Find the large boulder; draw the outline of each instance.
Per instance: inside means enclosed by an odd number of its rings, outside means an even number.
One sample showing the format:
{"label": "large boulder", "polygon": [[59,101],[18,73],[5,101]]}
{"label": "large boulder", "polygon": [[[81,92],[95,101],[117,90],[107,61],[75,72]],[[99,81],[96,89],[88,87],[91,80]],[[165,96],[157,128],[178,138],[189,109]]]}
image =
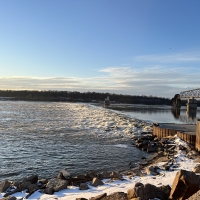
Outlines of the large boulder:
{"label": "large boulder", "polygon": [[194,194],[190,197],[186,200],[200,200],[200,189],[198,192]]}
{"label": "large boulder", "polygon": [[19,186],[20,190],[23,191],[26,189],[28,189],[28,188],[32,183],[29,181],[25,182],[22,182]]}
{"label": "large boulder", "polygon": [[155,186],[150,184],[146,184],[144,185],[141,183],[136,183],[134,188],[133,189],[129,189],[127,192],[128,199],[139,198],[141,198],[143,200],[147,200],[155,198],[160,198],[158,199],[164,200],[168,199],[168,197],[169,195],[164,192],[159,188]]}
{"label": "large boulder", "polygon": [[48,182],[46,186],[47,188],[51,188],[56,192],[61,191],[59,190],[67,189],[68,182],[69,181],[65,180],[54,178],[55,179],[50,179]]}
{"label": "large boulder", "polygon": [[97,178],[93,178],[92,183],[91,181],[91,186],[96,187],[100,185],[104,185],[104,184],[101,180]]}
{"label": "large boulder", "polygon": [[68,180],[70,177],[70,173],[69,172],[65,170],[61,170],[58,174],[57,178],[60,179]]}
{"label": "large boulder", "polygon": [[112,173],[104,171],[99,174],[98,175],[99,178],[106,179],[110,178],[110,174]]}
{"label": "large boulder", "polygon": [[10,182],[6,180],[1,182],[0,183],[0,193],[6,192],[6,191],[10,186]]}
{"label": "large boulder", "polygon": [[38,188],[37,184],[32,184],[27,187],[29,192],[30,193],[31,193],[37,190]]}
{"label": "large boulder", "polygon": [[108,196],[107,196],[106,200],[128,200],[127,194],[123,192],[117,192],[113,193]]}
{"label": "large boulder", "polygon": [[188,198],[198,191],[200,188],[200,178],[193,172],[188,171],[184,170],[179,170],[181,171],[178,171],[174,180],[170,194],[170,198],[172,199],[179,200],[184,200]]}
{"label": "large boulder", "polygon": [[79,190],[88,190],[89,188],[87,184],[88,183],[81,183],[79,187]]}
{"label": "large boulder", "polygon": [[33,184],[37,183],[38,179],[38,175],[32,175],[26,178],[27,183],[29,181]]}
{"label": "large boulder", "polygon": [[46,188],[44,189],[39,191],[42,193],[51,195],[55,193],[54,192],[53,188]]}
{"label": "large boulder", "polygon": [[107,196],[107,195],[106,193],[99,195],[95,197],[90,198],[90,200],[128,200],[127,194],[123,192],[117,192],[113,193]]}
{"label": "large boulder", "polygon": [[102,194],[95,197],[91,197],[90,200],[107,200],[107,194],[105,193]]}
{"label": "large boulder", "polygon": [[163,192],[167,194],[167,196],[169,196],[171,191],[171,187],[168,185],[163,185],[159,187]]}
{"label": "large boulder", "polygon": [[149,167],[145,167],[147,168],[145,169],[147,174],[151,174],[151,175],[155,176],[159,174],[157,171],[157,168],[159,167],[155,166],[147,166]]}
{"label": "large boulder", "polygon": [[97,173],[94,171],[93,171],[86,173],[85,176],[88,180],[91,179],[91,180],[96,177],[97,177]]}
{"label": "large boulder", "polygon": [[48,183],[48,179],[41,179],[37,181],[41,184],[47,184]]}

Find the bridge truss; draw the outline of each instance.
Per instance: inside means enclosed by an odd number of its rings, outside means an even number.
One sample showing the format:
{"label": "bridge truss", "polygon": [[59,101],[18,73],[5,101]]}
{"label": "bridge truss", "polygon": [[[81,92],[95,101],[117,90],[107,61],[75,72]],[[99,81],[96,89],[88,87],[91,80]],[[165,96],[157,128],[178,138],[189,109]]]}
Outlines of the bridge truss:
{"label": "bridge truss", "polygon": [[195,89],[181,92],[180,94],[180,98],[192,98],[190,97],[196,98],[200,98],[200,88],[196,89]]}

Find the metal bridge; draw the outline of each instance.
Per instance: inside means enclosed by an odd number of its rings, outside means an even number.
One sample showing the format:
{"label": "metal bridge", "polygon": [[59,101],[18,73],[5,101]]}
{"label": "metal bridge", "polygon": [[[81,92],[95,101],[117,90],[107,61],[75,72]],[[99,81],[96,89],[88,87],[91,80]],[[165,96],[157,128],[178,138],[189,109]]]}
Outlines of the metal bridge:
{"label": "metal bridge", "polygon": [[200,88],[196,89],[195,89],[181,92],[180,94],[180,98],[187,98],[188,99],[192,97],[195,98],[200,98]]}

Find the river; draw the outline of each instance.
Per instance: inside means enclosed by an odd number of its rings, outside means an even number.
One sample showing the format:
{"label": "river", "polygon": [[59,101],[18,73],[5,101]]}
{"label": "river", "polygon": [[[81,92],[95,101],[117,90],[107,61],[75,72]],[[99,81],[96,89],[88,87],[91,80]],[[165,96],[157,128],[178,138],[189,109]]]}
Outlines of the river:
{"label": "river", "polygon": [[[5,179],[16,180],[21,180],[23,177],[34,174],[38,174],[40,178],[45,178],[56,177],[60,170],[65,169],[74,175],[92,170],[99,171],[115,171],[128,169],[130,161],[133,165],[137,166],[137,162],[141,161],[141,157],[149,157],[146,153],[134,147],[131,142],[130,137],[150,130],[152,122],[177,122],[183,123],[180,118],[174,117],[170,107],[166,106],[123,105],[113,106],[107,109],[92,105],[76,103],[42,102],[6,101],[0,101],[0,181]],[[181,119],[187,118],[186,111],[181,109],[180,113]],[[151,122],[143,122],[143,120],[149,121]],[[196,115],[199,116],[199,110]]]}

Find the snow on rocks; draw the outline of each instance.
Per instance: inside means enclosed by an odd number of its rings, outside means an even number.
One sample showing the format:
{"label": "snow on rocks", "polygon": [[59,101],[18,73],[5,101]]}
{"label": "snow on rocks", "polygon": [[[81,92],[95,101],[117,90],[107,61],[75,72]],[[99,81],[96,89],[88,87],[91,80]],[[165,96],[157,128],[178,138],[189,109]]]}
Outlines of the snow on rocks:
{"label": "snow on rocks", "polygon": [[[187,144],[176,136],[169,139],[175,146],[175,151],[173,156],[164,156],[164,154],[160,152],[155,154],[149,161],[148,159],[147,165],[141,165],[141,167],[136,169],[131,169],[128,171],[120,173],[120,176],[110,176],[113,175],[119,175],[114,172],[111,173],[103,172],[100,174],[96,174],[95,172],[91,172],[91,174],[84,175],[80,175],[70,180],[77,181],[78,185],[76,186],[72,185],[68,185],[67,188],[54,193],[46,191],[46,194],[39,192],[40,190],[36,191],[30,195],[29,194],[29,199],[48,199],[71,200],[75,200],[81,198],[90,199],[99,195],[104,195],[108,199],[116,195],[121,198],[125,198],[127,192],[129,196],[136,198],[142,193],[147,196],[141,198],[154,198],[153,194],[155,194],[162,199],[163,196],[169,195],[171,188],[175,185],[172,191],[176,191],[176,185],[174,182],[175,178],[180,170],[183,171],[179,173],[187,174],[193,170],[195,166],[200,165],[197,158],[195,163],[194,160],[187,157],[187,152],[184,150],[179,150],[179,146],[181,145],[188,149]],[[28,189],[11,195],[14,196],[18,199],[27,196]],[[100,183],[97,187],[93,187],[92,184],[98,177]],[[85,182],[84,187],[84,191],[79,189],[82,188],[80,180],[83,181],[83,177]],[[69,179],[71,174],[64,172],[68,175],[61,178]],[[170,162],[172,162],[168,168],[163,168],[163,166]],[[167,138],[162,140],[163,143],[167,144]],[[4,195],[6,193],[2,193],[0,197]],[[173,197],[174,192],[170,193]],[[151,190],[156,191],[152,193]],[[39,184],[38,187],[42,187]],[[133,193],[134,190],[137,193]],[[128,197],[125,199],[129,199]],[[118,178],[111,178],[116,177]]]}

